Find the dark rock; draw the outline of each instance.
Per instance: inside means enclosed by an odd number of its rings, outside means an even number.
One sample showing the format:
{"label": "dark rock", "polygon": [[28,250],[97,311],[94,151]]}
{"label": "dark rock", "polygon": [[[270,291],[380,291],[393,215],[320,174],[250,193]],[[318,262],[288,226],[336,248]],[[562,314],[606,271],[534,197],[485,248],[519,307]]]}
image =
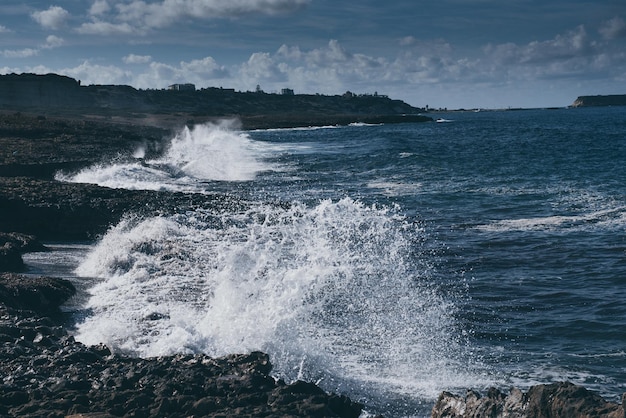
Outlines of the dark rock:
{"label": "dark rock", "polygon": [[16,233],[8,233],[0,232],[0,272],[20,272],[26,269],[25,268],[22,257],[22,253],[31,252],[47,251],[46,247],[38,241],[36,240],[34,236]]}
{"label": "dark rock", "polygon": [[[77,292],[69,280],[42,277],[34,278],[22,276],[11,273],[4,273],[0,275],[0,303],[8,307],[16,309],[31,310],[40,313],[56,313],[61,305]],[[34,339],[36,334],[29,339]]]}
{"label": "dark rock", "polygon": [[11,272],[22,272],[25,268],[21,253],[21,251],[15,246],[11,244],[6,244],[0,247],[0,271]]}
{"label": "dark rock", "polygon": [[33,252],[43,252],[48,251],[48,248],[38,241],[35,236],[18,233],[15,232],[9,233],[0,232],[0,247],[11,245],[22,253]]}
{"label": "dark rock", "polygon": [[480,418],[484,417],[495,418],[556,418],[585,417],[625,418],[624,404],[620,405],[606,401],[600,396],[580,386],[567,382],[549,384],[533,386],[525,393],[514,387],[507,396],[495,388],[490,388],[486,395],[482,396],[477,392],[469,390],[464,397],[447,392],[442,393],[432,411],[432,418]]}
{"label": "dark rock", "polygon": [[97,355],[101,358],[102,357],[110,356],[112,353],[110,349],[105,345],[103,344],[98,344],[100,345],[92,346],[89,348],[91,352],[95,353]]}
{"label": "dark rock", "polygon": [[352,401],[347,396],[341,395],[335,395],[331,394],[330,398],[328,401],[328,407],[332,412],[338,416],[345,417],[359,417],[361,414],[363,406]]}
{"label": "dark rock", "polygon": [[363,407],[345,397],[328,394],[311,383],[299,382],[288,385],[269,376],[272,366],[267,354],[256,352],[213,358],[203,355],[182,354],[148,359],[132,358],[112,353],[110,349],[102,344],[90,347],[77,342],[55,323],[55,317],[40,317],[31,310],[10,309],[8,315],[0,316],[0,377],[0,416],[15,417],[27,416],[64,417],[68,415],[90,417],[130,416],[141,417],[164,416],[172,417],[289,416],[357,417]]}
{"label": "dark rock", "polygon": [[13,391],[3,392],[1,397],[0,395],[0,401],[3,405],[10,406],[15,406],[24,404],[28,402],[30,398],[29,394],[27,392],[20,390]]}
{"label": "dark rock", "polygon": [[111,226],[119,222],[124,215],[132,213],[142,215],[173,214],[199,207],[236,209],[244,207],[245,203],[236,197],[224,195],[205,195],[136,190],[111,189],[88,184],[77,184],[38,179],[27,177],[0,177],[0,230],[18,230],[37,235],[40,239],[63,240],[88,240],[106,232]]}
{"label": "dark rock", "polygon": [[201,416],[205,416],[211,413],[216,411],[220,408],[213,397],[206,397],[194,402],[191,411],[193,413]]}

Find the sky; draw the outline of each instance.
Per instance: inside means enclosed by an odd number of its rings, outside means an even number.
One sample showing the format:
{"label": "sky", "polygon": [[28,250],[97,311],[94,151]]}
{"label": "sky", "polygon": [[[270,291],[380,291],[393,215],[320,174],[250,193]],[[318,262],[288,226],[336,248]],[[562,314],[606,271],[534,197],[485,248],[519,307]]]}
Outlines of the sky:
{"label": "sky", "polygon": [[233,88],[240,91],[254,91],[257,85],[270,94],[290,87],[297,94],[342,94],[347,91],[359,94],[383,94],[419,107],[458,109],[568,106],[580,95],[626,94],[626,0],[319,0],[34,0],[28,1],[2,0],[0,7],[0,73],[57,73],[78,79],[83,84],[127,84],[139,89],[161,89],[175,83],[194,83],[197,88],[212,87]]}

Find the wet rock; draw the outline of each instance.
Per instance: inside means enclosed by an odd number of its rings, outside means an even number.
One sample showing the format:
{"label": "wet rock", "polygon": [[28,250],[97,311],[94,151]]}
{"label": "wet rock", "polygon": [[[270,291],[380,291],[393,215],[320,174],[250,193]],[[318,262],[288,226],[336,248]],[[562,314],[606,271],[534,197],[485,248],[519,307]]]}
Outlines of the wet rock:
{"label": "wet rock", "polygon": [[22,258],[22,254],[28,252],[32,252],[47,251],[47,248],[42,244],[33,236],[13,232],[9,233],[0,232],[0,272],[20,272],[25,270],[25,266]]}
{"label": "wet rock", "polygon": [[44,246],[41,242],[39,242],[35,236],[13,232],[9,233],[0,232],[0,247],[5,247],[9,245],[17,249],[22,253],[33,252],[43,252],[48,251],[48,248]]}
{"label": "wet rock", "polygon": [[235,210],[245,207],[246,203],[236,196],[222,195],[207,195],[163,192],[159,191],[114,189],[88,184],[65,183],[57,181],[27,177],[0,177],[0,231],[15,230],[35,235],[41,239],[60,241],[90,240],[105,232],[113,225],[118,223],[124,215],[133,214],[144,216],[166,215],[183,212],[198,207]]}
{"label": "wet rock", "polygon": [[15,246],[11,244],[5,244],[4,246],[0,246],[0,271],[13,272],[20,272],[24,270],[25,266],[22,258],[21,251]]}
{"label": "wet rock", "polygon": [[[74,416],[94,417],[127,416],[145,417],[158,416],[178,417],[201,416],[299,416],[358,417],[363,406],[347,398],[326,393],[314,384],[302,382],[287,385],[270,377],[272,366],[267,354],[259,352],[231,355],[215,358],[199,354],[183,354],[148,359],[132,358],[113,353],[106,345],[86,346],[76,341],[50,317],[39,317],[34,306],[30,303],[28,311],[9,307],[6,315],[0,316],[0,382],[0,417],[38,416],[57,417]],[[21,283],[19,278],[15,278],[18,287]]]}
{"label": "wet rock", "polygon": [[584,417],[625,418],[624,402],[620,405],[606,401],[599,395],[583,387],[566,382],[532,386],[526,393],[514,387],[507,396],[497,389],[491,388],[484,397],[474,390],[469,390],[464,397],[447,392],[442,393],[432,411],[432,418],[479,418],[483,417],[496,418],[557,418]]}
{"label": "wet rock", "polygon": [[[0,276],[0,304],[14,309],[31,310],[42,314],[53,313],[57,313],[60,306],[72,296],[75,294],[76,290],[69,280],[43,277],[33,278],[10,273],[2,273]],[[37,332],[29,338],[32,342]]]}

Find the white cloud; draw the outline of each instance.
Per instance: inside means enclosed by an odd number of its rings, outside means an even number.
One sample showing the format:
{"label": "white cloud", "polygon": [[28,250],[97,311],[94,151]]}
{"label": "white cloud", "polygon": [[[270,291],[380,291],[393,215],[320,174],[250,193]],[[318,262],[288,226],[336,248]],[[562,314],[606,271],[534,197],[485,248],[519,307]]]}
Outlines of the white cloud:
{"label": "white cloud", "polygon": [[58,37],[54,35],[49,35],[46,39],[46,43],[41,47],[47,49],[56,48],[62,46],[65,42],[63,38]]}
{"label": "white cloud", "polygon": [[2,25],[0,25],[0,33],[7,33],[11,32],[11,30]]}
{"label": "white cloud", "polygon": [[176,83],[193,83],[200,87],[222,85],[232,85],[233,81],[230,73],[226,67],[220,65],[211,57],[205,57],[205,58],[188,62],[184,61],[174,65],[157,62],[151,62],[147,71],[136,75],[132,84],[139,88],[161,88]]}
{"label": "white cloud", "polygon": [[399,40],[399,44],[402,46],[410,46],[415,44],[418,42],[419,42],[415,37],[411,36],[407,36],[405,37],[404,37]]}
{"label": "white cloud", "polygon": [[105,66],[91,63],[90,61],[85,61],[78,66],[73,68],[67,68],[59,70],[58,73],[66,75],[81,81],[82,85],[95,84],[111,84],[124,85],[131,84],[133,77],[131,72],[125,71],[116,66],[110,65]]}
{"label": "white cloud", "polygon": [[621,37],[626,37],[626,23],[623,18],[619,17],[615,17],[608,21],[603,23],[603,26],[599,30],[600,33],[605,39],[610,40],[615,39]]}
{"label": "white cloud", "polygon": [[[474,96],[482,94],[487,101],[487,91],[494,94],[499,89],[523,89],[531,86],[565,84],[573,80],[599,79],[626,80],[626,52],[612,48],[615,43],[602,42],[596,33],[596,41],[590,37],[583,25],[548,39],[542,39],[527,43],[507,43],[486,45],[482,54],[472,55],[472,51],[456,49],[443,39],[426,40],[409,37],[395,39],[396,56],[392,51],[386,55],[362,53],[368,49],[356,50],[335,40],[314,48],[305,49],[295,45],[282,45],[276,52],[258,51],[227,67],[208,57],[179,62],[155,62],[153,56],[129,54],[121,59],[126,64],[146,64],[129,69],[120,62],[118,66],[101,66],[88,61],[75,68],[55,70],[81,80],[86,84],[129,84],[138,88],[163,88],[171,84],[189,82],[201,87],[214,86],[232,87],[241,90],[253,90],[258,83],[266,92],[274,92],[288,86],[299,93],[337,94],[348,90],[358,93],[379,93],[405,99],[418,97],[420,93],[441,91],[437,105],[452,105],[445,100],[454,100],[467,106]],[[80,27],[86,33],[102,34],[117,33],[137,33],[138,27],[129,22],[106,23],[97,19]],[[15,58],[44,54],[44,49],[63,45],[63,39],[50,35],[39,49],[7,50],[0,52],[2,56]],[[112,10],[116,10],[115,0],[107,0]],[[435,99],[417,103],[435,105]],[[619,22],[604,27],[620,28]],[[155,5],[162,7],[170,2],[162,1]],[[568,94],[559,91],[560,97]]]}
{"label": "white cloud", "polygon": [[525,45],[519,45],[512,43],[496,45],[488,45],[484,48],[483,67],[484,73],[496,75],[500,74],[500,78],[508,77],[515,79],[551,78],[561,76],[569,77],[574,74],[600,70],[597,64],[606,60],[598,60],[597,57],[603,53],[599,44],[590,40],[583,25],[574,30],[555,36],[552,40],[542,41],[535,41]]}
{"label": "white cloud", "polygon": [[363,90],[371,92],[379,90],[381,80],[385,79],[389,73],[390,63],[384,58],[351,52],[346,49],[336,40],[331,40],[323,47],[305,51],[296,46],[282,45],[275,54],[261,52],[252,54],[248,60],[239,67],[239,81],[244,89],[252,89],[256,84],[260,84],[266,91],[277,91],[284,87],[290,87],[304,93],[314,93],[335,94],[348,90]]}
{"label": "white cloud", "polygon": [[27,58],[39,55],[42,50],[56,48],[61,46],[65,43],[63,39],[54,35],[49,35],[46,39],[45,43],[41,45],[36,48],[26,48],[19,50],[5,50],[0,52],[0,56],[1,55],[7,58]]}
{"label": "white cloud", "polygon": [[26,49],[18,50],[6,50],[2,51],[2,55],[7,58],[26,58],[38,55],[40,50],[31,48],[24,48]]}
{"label": "white cloud", "polygon": [[279,57],[290,60],[300,60],[303,55],[303,53],[298,46],[290,46],[283,44],[278,50],[276,55]]}
{"label": "white cloud", "polygon": [[57,6],[52,6],[48,9],[43,11],[37,11],[32,13],[31,17],[36,21],[43,27],[49,29],[59,29],[63,26],[70,16],[69,12],[61,7]]}
{"label": "white cloud", "polygon": [[140,55],[130,54],[124,57],[123,58],[123,62],[127,64],[146,64],[152,61],[152,57],[149,55]]}
{"label": "white cloud", "polygon": [[198,77],[208,79],[218,79],[227,77],[229,74],[228,70],[223,66],[219,65],[213,57],[206,57],[199,60],[193,60],[189,62],[181,62],[180,67],[182,72],[188,74],[192,74]]}
{"label": "white cloud", "polygon": [[247,62],[241,65],[240,72],[244,82],[251,84],[261,83],[265,81],[269,81],[273,82],[284,81],[287,79],[286,75],[282,69],[278,65],[278,64],[270,54],[258,52],[251,55]]}
{"label": "white cloud", "polygon": [[[293,12],[307,5],[310,0],[231,0],[227,1],[221,0],[163,0],[159,2],[152,3],[141,0],[133,0],[128,2],[118,3],[114,6],[117,11],[115,22],[128,22],[144,31],[152,29],[167,27],[185,18],[205,19],[218,18],[231,18],[256,13],[271,15]],[[110,10],[105,7],[109,4],[104,0],[98,0],[93,5],[91,11],[94,17]]]}
{"label": "white cloud", "polygon": [[78,34],[99,35],[105,36],[114,35],[127,35],[132,34],[137,31],[131,26],[127,23],[122,23],[116,24],[107,22],[99,21],[84,23],[77,29]]}
{"label": "white cloud", "polygon": [[92,16],[100,16],[104,14],[105,14],[111,10],[111,7],[107,1],[108,0],[96,0],[92,5],[88,13]]}

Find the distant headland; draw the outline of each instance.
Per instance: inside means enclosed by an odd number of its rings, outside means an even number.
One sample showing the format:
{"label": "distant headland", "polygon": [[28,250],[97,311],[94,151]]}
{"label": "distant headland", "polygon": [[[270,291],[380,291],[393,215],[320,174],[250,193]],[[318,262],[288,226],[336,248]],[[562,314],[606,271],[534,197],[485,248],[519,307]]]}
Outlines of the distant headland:
{"label": "distant headland", "polygon": [[0,76],[0,111],[19,111],[51,116],[109,120],[114,122],[166,126],[205,122],[225,118],[238,118],[245,129],[332,125],[343,125],[355,122],[368,123],[388,123],[433,121],[429,117],[420,115],[425,109],[416,108],[400,100],[394,100],[379,94],[358,95],[348,91],[340,95],[296,94],[290,89],[284,89],[278,94],[265,93],[259,87],[254,91],[242,92],[220,87],[198,89],[192,84],[176,84],[164,89],[154,89],[140,90],[126,85],[81,85],[80,81],[69,77],[55,74],[40,75],[32,74],[9,74]]}
{"label": "distant headland", "polygon": [[606,95],[584,96],[579,96],[574,102],[571,107],[581,107],[604,106],[626,106],[626,94],[622,95]]}

